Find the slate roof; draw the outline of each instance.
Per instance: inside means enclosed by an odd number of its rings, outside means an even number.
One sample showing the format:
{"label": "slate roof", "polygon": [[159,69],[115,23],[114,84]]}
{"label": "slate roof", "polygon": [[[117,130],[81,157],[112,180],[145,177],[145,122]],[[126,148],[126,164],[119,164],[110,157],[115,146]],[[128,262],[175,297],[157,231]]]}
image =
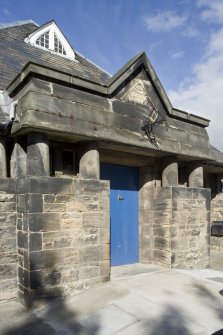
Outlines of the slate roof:
{"label": "slate roof", "polygon": [[5,89],[19,72],[20,73],[23,67],[29,62],[34,62],[38,64],[48,66],[54,69],[69,73],[75,76],[104,85],[105,85],[111,77],[104,71],[76,52],[76,59],[78,62],[53,54],[48,51],[42,50],[34,46],[28,44],[24,42],[25,38],[36,30],[39,27],[34,22],[28,23],[26,21],[24,25],[20,23],[9,27],[0,27],[0,89]]}

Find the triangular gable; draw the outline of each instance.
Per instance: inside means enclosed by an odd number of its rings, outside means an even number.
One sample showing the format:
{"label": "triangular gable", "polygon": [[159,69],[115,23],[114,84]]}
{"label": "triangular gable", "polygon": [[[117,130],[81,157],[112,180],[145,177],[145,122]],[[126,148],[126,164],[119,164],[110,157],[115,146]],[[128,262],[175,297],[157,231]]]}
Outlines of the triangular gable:
{"label": "triangular gable", "polygon": [[31,34],[25,39],[25,42],[34,46],[51,52],[72,60],[75,60],[75,54],[73,49],[67,40],[54,21],[51,21],[39,27]]}
{"label": "triangular gable", "polygon": [[[174,108],[171,103],[157,75],[145,53],[146,52],[142,52],[133,58],[114,75],[108,83],[107,94],[116,96],[121,89],[126,86],[128,82],[132,81],[134,76],[140,69],[145,71],[147,79],[144,80],[144,84],[133,85],[134,92],[130,93],[130,97],[129,102],[131,99],[137,102],[141,101],[142,104],[146,104],[150,107],[150,104],[155,105],[157,101],[155,102],[150,99],[150,103],[148,103],[148,99],[149,95],[146,96],[146,91],[145,86],[150,85],[153,87],[155,94],[159,99],[163,107],[169,116],[189,122],[193,123],[198,124],[203,127],[207,127],[209,124],[209,120],[200,116],[194,115],[188,113]],[[128,94],[126,92],[126,97]],[[136,98],[137,94],[139,96]],[[134,99],[131,98],[134,96]]]}
{"label": "triangular gable", "polygon": [[[167,112],[171,115],[172,106],[170,101],[155,72],[151,64],[146,56],[145,52],[143,52],[138,55],[130,60],[116,75],[112,77],[109,83],[109,93],[113,95],[115,91],[117,92],[120,90],[117,88],[125,86],[125,82],[133,81],[133,82],[129,89],[125,92],[121,98],[121,100],[130,101],[147,105],[151,99],[148,93],[146,86],[154,87],[154,89],[161,100]],[[135,78],[131,80],[130,78],[134,76],[132,75],[140,70],[138,69],[142,69],[144,74],[144,80]]]}
{"label": "triangular gable", "polygon": [[[7,91],[11,94],[15,91],[17,86],[21,84],[22,81],[31,74],[37,73],[46,76],[46,68],[47,70],[47,75],[51,78],[57,79],[61,82],[66,82],[70,85],[78,86],[80,88],[86,89],[109,98],[117,96],[122,89],[124,87],[133,80],[135,74],[143,69],[147,79],[143,82],[148,84],[150,82],[162,106],[162,107],[169,116],[204,127],[209,126],[209,120],[174,108],[171,103],[155,72],[144,51],[131,60],[106,83],[101,83],[85,78],[80,75],[74,75],[67,71],[63,72],[57,70],[49,66],[45,66],[31,62],[26,64],[23,69],[7,87]],[[130,96],[131,99],[136,99],[136,95],[141,91],[141,98],[145,102],[146,100],[143,96],[143,88],[136,84],[135,90],[138,92],[132,92]],[[121,100],[121,96],[117,98]]]}

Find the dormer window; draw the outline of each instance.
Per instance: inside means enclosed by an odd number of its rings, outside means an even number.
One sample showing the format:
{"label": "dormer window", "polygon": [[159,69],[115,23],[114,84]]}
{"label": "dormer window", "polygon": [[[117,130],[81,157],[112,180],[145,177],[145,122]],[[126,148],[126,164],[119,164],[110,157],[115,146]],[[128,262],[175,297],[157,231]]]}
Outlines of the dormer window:
{"label": "dormer window", "polygon": [[49,31],[43,34],[36,40],[36,44],[44,48],[50,49],[49,48]]}
{"label": "dormer window", "polygon": [[61,54],[66,55],[66,52],[62,44],[56,34],[54,34],[54,51]]}
{"label": "dormer window", "polygon": [[62,33],[57,26],[54,21],[51,22],[39,28],[25,39],[25,42],[33,45],[42,49],[44,49],[69,59],[75,60],[75,54],[72,48]]}

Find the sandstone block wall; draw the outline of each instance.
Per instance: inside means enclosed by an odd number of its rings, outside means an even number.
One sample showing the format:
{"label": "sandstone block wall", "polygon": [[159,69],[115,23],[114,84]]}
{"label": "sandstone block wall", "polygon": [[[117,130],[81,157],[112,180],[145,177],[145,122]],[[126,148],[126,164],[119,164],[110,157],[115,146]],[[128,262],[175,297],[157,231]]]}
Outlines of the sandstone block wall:
{"label": "sandstone block wall", "polygon": [[[213,196],[211,202],[211,221],[212,225],[215,221],[222,221],[223,223],[223,193],[219,193],[214,195]],[[211,250],[216,251],[223,251],[223,236],[211,236]]]}
{"label": "sandstone block wall", "polygon": [[151,262],[173,268],[204,268],[209,266],[209,261],[210,217],[210,190],[180,187],[153,187],[145,187],[140,190],[140,202],[142,210],[140,216],[140,259],[142,263]]}
{"label": "sandstone block wall", "polygon": [[16,230],[16,209],[15,180],[0,179],[0,255],[1,253],[0,262],[0,302],[8,300],[13,299],[17,296],[17,253]]}
{"label": "sandstone block wall", "polygon": [[110,280],[110,234],[109,195],[109,183],[95,180],[83,180],[68,178],[60,178],[36,177],[38,178],[20,179],[18,187],[18,240],[19,266],[18,270],[19,278],[19,292],[21,297],[27,304],[31,304],[33,300],[39,297],[63,295],[77,292],[103,281]]}
{"label": "sandstone block wall", "polygon": [[210,190],[201,188],[179,188],[173,188],[172,224],[174,227],[172,234],[172,253],[171,258],[172,267],[177,268],[177,267],[190,268],[204,268],[209,267],[210,261]]}
{"label": "sandstone block wall", "polygon": [[148,184],[140,188],[139,194],[139,249],[139,261],[143,263],[151,263],[153,260],[153,238],[154,218],[154,212],[153,207],[154,199],[153,201],[154,193],[154,188]]}

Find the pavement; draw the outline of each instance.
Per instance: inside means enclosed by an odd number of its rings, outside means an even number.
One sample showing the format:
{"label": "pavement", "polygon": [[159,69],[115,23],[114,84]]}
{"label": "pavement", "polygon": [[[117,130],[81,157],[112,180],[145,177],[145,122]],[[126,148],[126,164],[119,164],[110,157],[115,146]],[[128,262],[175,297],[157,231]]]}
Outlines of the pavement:
{"label": "pavement", "polygon": [[19,302],[11,302],[0,305],[0,335],[91,335],[200,335],[223,334],[223,272],[211,269],[205,270],[172,270],[153,265],[136,264],[132,265],[112,268],[111,281],[97,286],[74,296],[55,300],[47,304],[36,307],[31,311],[27,311]]}

